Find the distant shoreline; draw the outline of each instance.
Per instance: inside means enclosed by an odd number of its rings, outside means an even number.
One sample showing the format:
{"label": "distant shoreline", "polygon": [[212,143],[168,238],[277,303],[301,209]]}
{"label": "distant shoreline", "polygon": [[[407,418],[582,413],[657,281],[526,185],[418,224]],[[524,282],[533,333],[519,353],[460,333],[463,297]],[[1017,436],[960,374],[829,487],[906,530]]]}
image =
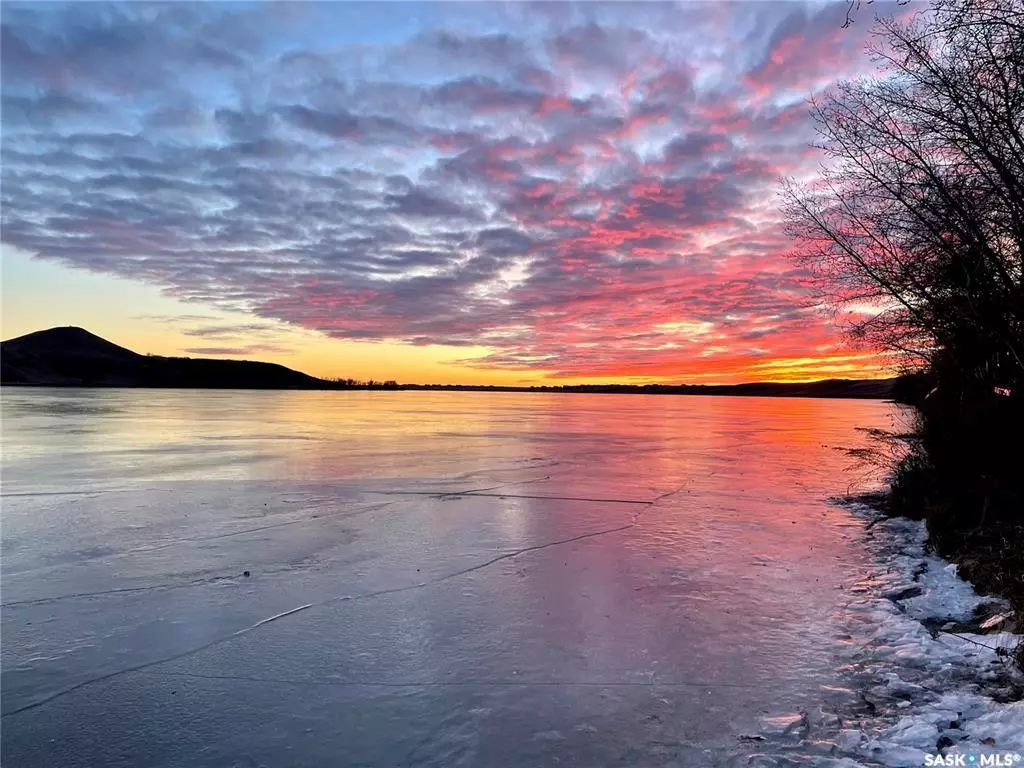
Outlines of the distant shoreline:
{"label": "distant shoreline", "polygon": [[286,387],[246,386],[196,386],[6,382],[0,383],[0,388],[41,389],[136,389],[203,391],[376,391],[386,392],[407,391],[493,392],[555,394],[609,394],[632,395],[809,398],[818,399],[859,399],[894,400],[893,390],[895,379],[876,380],[821,380],[813,382],[788,384],[758,383],[730,385],[543,385],[522,387],[501,385],[436,385],[399,384],[391,386],[375,385],[334,386],[328,383],[323,386]]}
{"label": "distant shoreline", "polygon": [[0,343],[0,382],[1,386],[80,388],[339,391],[354,390],[385,391],[463,391],[618,394],[734,396],[797,397],[844,399],[894,399],[899,379],[835,379],[790,383],[752,382],[728,385],[664,384],[577,384],[528,386],[452,384],[404,384],[394,381],[359,381],[351,378],[321,379],[274,363],[206,358],[183,358],[143,355],[113,343],[83,329],[71,326],[40,331]]}

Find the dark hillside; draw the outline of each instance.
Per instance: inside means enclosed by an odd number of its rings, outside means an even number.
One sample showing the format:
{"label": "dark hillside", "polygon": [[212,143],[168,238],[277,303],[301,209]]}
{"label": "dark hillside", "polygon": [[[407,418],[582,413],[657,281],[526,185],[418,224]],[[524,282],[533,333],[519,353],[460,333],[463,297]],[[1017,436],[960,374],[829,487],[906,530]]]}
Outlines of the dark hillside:
{"label": "dark hillside", "polygon": [[44,386],[107,386],[134,387],[311,389],[331,387],[329,383],[277,364],[261,362],[145,356],[119,346],[78,327],[60,327],[33,333],[0,343],[0,381],[5,384],[26,384]]}

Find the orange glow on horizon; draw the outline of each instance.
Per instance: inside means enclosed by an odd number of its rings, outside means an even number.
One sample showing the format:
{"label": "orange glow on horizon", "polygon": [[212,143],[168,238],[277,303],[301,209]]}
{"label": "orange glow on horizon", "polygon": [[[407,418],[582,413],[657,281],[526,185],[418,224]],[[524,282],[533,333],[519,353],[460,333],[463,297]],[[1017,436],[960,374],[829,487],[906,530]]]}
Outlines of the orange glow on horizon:
{"label": "orange glow on horizon", "polygon": [[[320,378],[393,379],[401,383],[515,386],[584,384],[732,384],[755,382],[804,382],[832,378],[874,379],[896,375],[881,356],[867,351],[839,349],[823,335],[820,321],[794,332],[767,333],[756,351],[737,349],[727,339],[716,345],[714,325],[678,319],[650,317],[643,326],[689,347],[638,349],[636,362],[625,364],[600,359],[599,348],[580,343],[574,354],[594,348],[593,358],[584,362],[590,371],[557,371],[546,365],[503,364],[487,358],[496,350],[483,346],[470,347],[342,340],[243,313],[227,313],[171,299],[153,287],[74,270],[33,259],[4,248],[2,336],[6,339],[54,326],[77,325],[122,346],[144,354],[262,360],[278,363]],[[12,263],[25,278],[44,286],[50,301],[40,302],[13,277]],[[570,340],[559,326],[539,324],[537,330],[549,338]],[[833,347],[810,355],[800,350]]]}

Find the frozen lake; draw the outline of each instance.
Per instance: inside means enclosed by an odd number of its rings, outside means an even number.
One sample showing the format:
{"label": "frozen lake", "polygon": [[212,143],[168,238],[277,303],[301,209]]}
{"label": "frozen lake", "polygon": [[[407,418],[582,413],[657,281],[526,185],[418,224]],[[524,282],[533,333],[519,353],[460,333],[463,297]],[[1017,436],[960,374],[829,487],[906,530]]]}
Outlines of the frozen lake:
{"label": "frozen lake", "polygon": [[7,389],[3,393],[2,663],[3,759],[4,766],[339,766],[714,765],[740,761],[773,745],[745,738],[797,712],[818,712],[851,696],[838,658],[845,587],[869,573],[871,557],[858,540],[864,522],[828,500],[874,482],[839,449],[864,444],[858,427],[891,427],[895,406],[877,401],[514,393],[259,392]]}

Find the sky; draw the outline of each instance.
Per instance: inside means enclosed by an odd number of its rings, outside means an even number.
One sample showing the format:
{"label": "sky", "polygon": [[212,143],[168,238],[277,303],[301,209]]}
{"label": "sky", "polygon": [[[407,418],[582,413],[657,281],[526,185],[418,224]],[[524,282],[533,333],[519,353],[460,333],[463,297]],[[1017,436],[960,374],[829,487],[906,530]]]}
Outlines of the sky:
{"label": "sky", "polygon": [[876,4],[843,29],[847,3],[328,3],[2,3],[2,329],[4,339],[54,325],[78,325],[143,353],[268,359],[317,375],[424,383],[731,382],[877,376],[886,373],[871,351],[850,347],[833,318],[816,306],[808,275],[794,263],[779,211],[780,178],[810,179],[820,162],[806,100],[838,80],[873,72],[864,50]]}

